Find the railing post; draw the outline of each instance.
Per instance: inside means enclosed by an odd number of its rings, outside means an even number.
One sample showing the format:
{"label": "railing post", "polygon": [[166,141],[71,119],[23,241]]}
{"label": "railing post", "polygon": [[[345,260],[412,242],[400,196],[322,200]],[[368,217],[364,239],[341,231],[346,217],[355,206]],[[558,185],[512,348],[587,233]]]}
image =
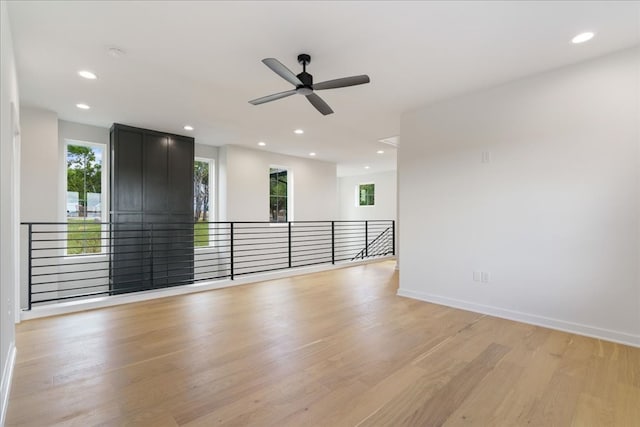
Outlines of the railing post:
{"label": "railing post", "polygon": [[234,223],[230,221],[230,279],[234,281]]}
{"label": "railing post", "polygon": [[368,221],[365,221],[365,257],[368,257]]}
{"label": "railing post", "polygon": [[32,232],[32,228],[33,224],[29,223],[28,226],[28,310],[31,310],[32,306]]}
{"label": "railing post", "polygon": [[335,221],[331,221],[331,245],[332,255],[331,253],[332,264],[335,264]]}
{"label": "railing post", "polygon": [[395,220],[393,220],[392,223],[392,255],[396,256],[395,255]]}
{"label": "railing post", "polygon": [[292,230],[291,223],[289,220],[288,225],[288,267],[291,268],[292,266]]}
{"label": "railing post", "polygon": [[[153,227],[153,223],[149,223],[149,237],[150,259],[150,282],[148,285],[152,287],[154,286],[155,279],[154,274],[154,253],[153,234],[154,232]],[[144,286],[143,284],[143,288],[144,290]]]}

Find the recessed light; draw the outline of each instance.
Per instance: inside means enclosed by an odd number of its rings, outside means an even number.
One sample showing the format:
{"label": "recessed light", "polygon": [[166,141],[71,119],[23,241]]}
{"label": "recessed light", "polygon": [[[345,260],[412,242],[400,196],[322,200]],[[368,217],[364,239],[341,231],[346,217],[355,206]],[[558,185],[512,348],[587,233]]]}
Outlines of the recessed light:
{"label": "recessed light", "polygon": [[257,143],[259,146],[266,146],[266,143],[262,141],[261,141]]}
{"label": "recessed light", "polygon": [[76,103],[76,107],[80,109],[86,110],[90,109],[90,106],[86,104],[82,103],[78,103],[77,105]]}
{"label": "recessed light", "polygon": [[316,153],[315,152],[311,152],[310,151],[309,156],[316,156]]}
{"label": "recessed light", "polygon": [[592,32],[584,32],[573,37],[572,42],[572,43],[577,44],[583,43],[590,40],[596,35]]}
{"label": "recessed light", "polygon": [[92,80],[97,79],[97,75],[94,73],[90,71],[86,70],[80,70],[79,72],[78,70],[78,75],[86,79]]}
{"label": "recessed light", "polygon": [[364,166],[364,169],[370,169],[370,166]]}
{"label": "recessed light", "polygon": [[379,150],[378,149],[377,154],[384,154],[384,151],[383,150]]}
{"label": "recessed light", "polygon": [[183,130],[192,131],[194,130],[194,127],[190,125],[185,125],[183,128],[185,129]]}
{"label": "recessed light", "polygon": [[299,135],[304,133],[304,130],[300,129],[296,129],[295,131],[294,129],[294,133]]}

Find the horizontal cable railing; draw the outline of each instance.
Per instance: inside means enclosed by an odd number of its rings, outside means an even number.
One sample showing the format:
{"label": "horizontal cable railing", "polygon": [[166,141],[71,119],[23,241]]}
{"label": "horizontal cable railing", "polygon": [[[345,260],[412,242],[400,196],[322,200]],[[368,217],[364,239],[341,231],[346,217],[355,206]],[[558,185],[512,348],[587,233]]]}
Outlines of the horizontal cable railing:
{"label": "horizontal cable railing", "polygon": [[395,254],[395,222],[390,220],[350,221],[297,221],[282,223],[254,222],[141,223],[124,222],[110,223],[77,220],[69,223],[23,223],[23,242],[26,249],[26,279],[22,298],[24,309],[30,310],[33,306],[94,297],[113,295],[226,279],[252,274],[323,264],[332,264]]}

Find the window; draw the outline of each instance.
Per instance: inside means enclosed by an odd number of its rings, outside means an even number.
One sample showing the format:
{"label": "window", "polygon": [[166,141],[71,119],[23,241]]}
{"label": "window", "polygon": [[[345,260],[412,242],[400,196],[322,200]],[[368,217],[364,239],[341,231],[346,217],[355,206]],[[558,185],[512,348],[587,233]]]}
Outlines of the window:
{"label": "window", "polygon": [[208,222],[215,221],[215,215],[211,216],[211,212],[214,212],[211,205],[214,199],[213,194],[214,161],[211,159],[203,159],[197,158],[194,162],[194,176],[193,180],[194,188],[194,243],[195,247],[203,247],[210,246],[213,240],[210,235],[214,230]]}
{"label": "window", "polygon": [[369,183],[371,184],[360,184],[357,189],[357,206],[373,206],[375,203],[375,184]]}
{"label": "window", "polygon": [[282,168],[270,168],[269,176],[270,180],[269,214],[270,222],[288,222],[288,217],[287,213],[288,209],[288,179],[287,170]]}
{"label": "window", "polygon": [[102,227],[100,223],[104,221],[106,212],[105,208],[106,196],[102,189],[106,187],[105,177],[102,172],[105,153],[105,145],[82,142],[67,142],[65,156],[66,162],[66,201],[67,231],[67,255],[101,253],[103,248],[101,236]]}

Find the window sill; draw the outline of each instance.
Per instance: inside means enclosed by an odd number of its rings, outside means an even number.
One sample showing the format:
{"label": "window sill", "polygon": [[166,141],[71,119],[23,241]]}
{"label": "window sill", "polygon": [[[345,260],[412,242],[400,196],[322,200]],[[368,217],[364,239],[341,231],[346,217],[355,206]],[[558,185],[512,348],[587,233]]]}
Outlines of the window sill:
{"label": "window sill", "polygon": [[106,262],[108,261],[108,253],[101,253],[99,254],[77,254],[69,255],[65,254],[64,258],[61,258],[60,264],[69,264],[82,263],[87,260],[94,261],[102,259]]}
{"label": "window sill", "polygon": [[213,246],[208,246],[194,247],[194,254],[203,254],[216,253],[219,251],[217,247],[212,245]]}

